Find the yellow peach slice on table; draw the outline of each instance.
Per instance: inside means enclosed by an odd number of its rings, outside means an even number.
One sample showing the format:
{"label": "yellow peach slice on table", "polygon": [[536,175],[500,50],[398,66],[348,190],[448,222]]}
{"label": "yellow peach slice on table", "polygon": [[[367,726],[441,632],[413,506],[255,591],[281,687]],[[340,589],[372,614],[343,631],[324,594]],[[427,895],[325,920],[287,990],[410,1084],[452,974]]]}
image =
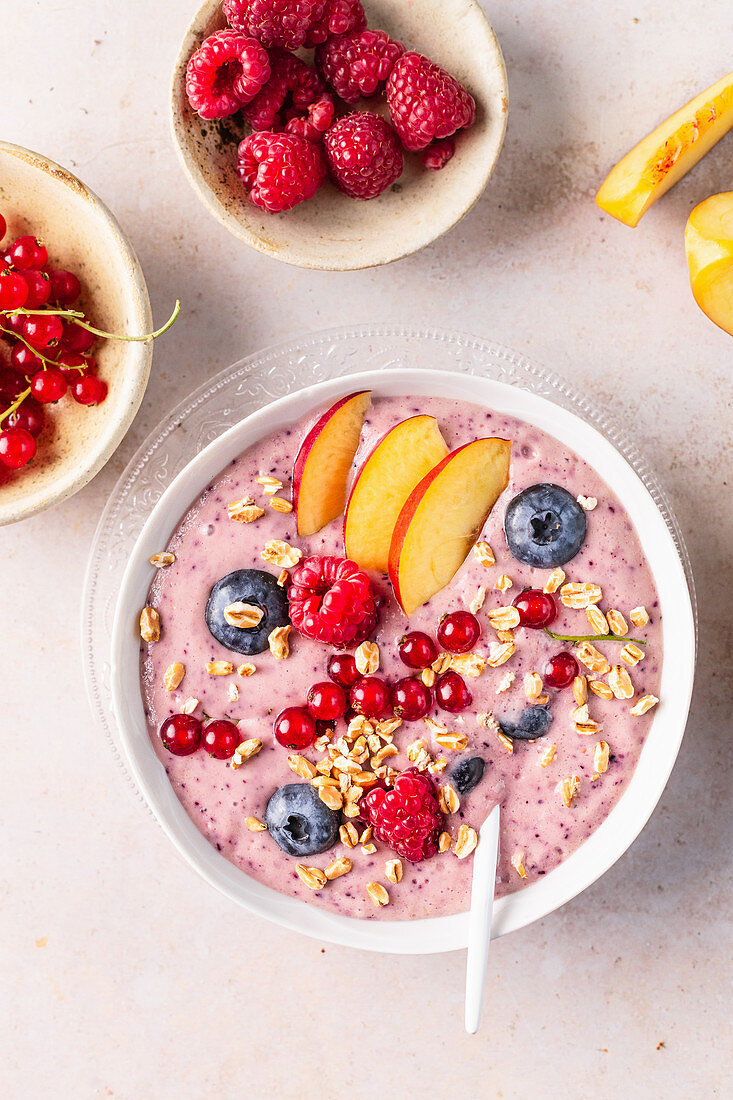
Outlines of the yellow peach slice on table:
{"label": "yellow peach slice on table", "polygon": [[647,209],[693,167],[733,126],[733,73],[729,73],[677,111],[640,142],[612,169],[596,195],[597,206],[624,224],[635,227]]}
{"label": "yellow peach slice on table", "polygon": [[696,206],[690,214],[685,231],[685,246],[692,292],[698,305],[708,318],[726,332],[733,335],[733,192],[724,192],[710,197]]}
{"label": "yellow peach slice on table", "polygon": [[363,463],[355,479],[346,508],[344,524],[344,539],[346,555],[361,567],[384,573],[388,570],[390,545],[395,524],[403,506],[415,487],[449,452],[435,418],[427,415],[418,415],[401,422],[385,434]]}
{"label": "yellow peach slice on table", "polygon": [[300,536],[310,536],[343,513],[346,501],[348,476],[358,445],[364,418],[372,397],[369,391],[361,391],[341,398],[320,417],[306,435],[296,457],[293,473],[293,504],[296,515],[297,531]]}
{"label": "yellow peach slice on table", "polygon": [[409,615],[450,582],[468,555],[496,501],[508,484],[511,447],[511,441],[496,438],[477,439],[452,452],[427,474],[411,494],[401,511],[394,529],[389,556],[389,574],[395,594],[405,613]]}

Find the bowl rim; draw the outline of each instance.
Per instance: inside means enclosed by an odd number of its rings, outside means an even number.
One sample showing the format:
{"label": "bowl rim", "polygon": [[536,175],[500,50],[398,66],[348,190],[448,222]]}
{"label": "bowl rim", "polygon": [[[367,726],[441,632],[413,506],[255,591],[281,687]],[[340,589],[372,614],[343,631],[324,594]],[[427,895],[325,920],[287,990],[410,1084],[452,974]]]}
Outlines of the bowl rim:
{"label": "bowl rim", "polygon": [[[163,493],[149,515],[130,554],[119,591],[111,638],[111,692],[123,750],[135,782],[161,826],[181,854],[209,883],[256,914],[288,928],[340,945],[396,953],[426,953],[465,948],[469,914],[404,921],[372,921],[332,914],[257,883],[215,850],[197,829],[175,795],[148,736],[139,684],[139,638],[134,626],[150,580],[149,556],[158,550],[198,494],[233,456],[277,427],[285,425],[343,393],[367,387],[377,394],[401,393],[459,397],[465,400],[465,375],[457,372],[399,368],[362,372],[304,387],[268,404],[235,424],[191,459]],[[586,458],[620,498],[637,528],[641,519],[649,536],[644,542],[662,606],[664,651],[661,697],[666,705],[656,711],[639,762],[621,799],[589,838],[545,878],[496,901],[492,931],[494,938],[541,918],[581,893],[617,861],[640,832],[658,802],[675,761],[684,732],[694,679],[696,639],[693,608],[683,565],[670,530],[646,486],[614,445],[592,425],[544,397],[492,379],[473,377],[472,399],[541,427],[585,457],[590,443],[592,456]]]}
{"label": "bowl rim", "polygon": [[321,262],[269,242],[250,229],[218,199],[196,157],[191,154],[185,139],[186,123],[179,107],[180,87],[185,80],[186,67],[195,41],[221,4],[221,0],[203,0],[185,31],[173,68],[169,89],[169,122],[176,155],[187,179],[200,201],[214,218],[235,237],[262,254],[300,268],[329,271],[357,271],[387,265],[414,254],[449,232],[472,210],[483,194],[495,168],[502,150],[507,128],[509,95],[506,66],[497,36],[478,0],[462,0],[463,5],[477,16],[486,36],[485,43],[500,76],[501,88],[496,98],[499,108],[500,125],[490,156],[486,158],[481,182],[470,199],[437,231],[429,229],[408,246],[383,259],[348,262]]}
{"label": "bowl rim", "polygon": [[[129,371],[136,370],[137,391],[131,400],[119,407],[117,419],[106,425],[107,432],[100,434],[96,444],[89,449],[87,459],[69,470],[54,487],[39,491],[35,503],[11,508],[4,507],[0,498],[0,527],[31,517],[71,497],[91,481],[109,460],[124,438],[138,411],[146,389],[151,367],[153,351],[152,342],[137,342],[129,345]],[[130,292],[129,309],[131,321],[140,332],[149,332],[152,328],[152,313],[148,291],[141,265],[132,244],[115,216],[101,198],[71,171],[45,155],[13,143],[0,140],[0,157],[7,154],[21,160],[46,175],[58,186],[69,180],[90,203],[95,216],[114,240],[129,276]]]}

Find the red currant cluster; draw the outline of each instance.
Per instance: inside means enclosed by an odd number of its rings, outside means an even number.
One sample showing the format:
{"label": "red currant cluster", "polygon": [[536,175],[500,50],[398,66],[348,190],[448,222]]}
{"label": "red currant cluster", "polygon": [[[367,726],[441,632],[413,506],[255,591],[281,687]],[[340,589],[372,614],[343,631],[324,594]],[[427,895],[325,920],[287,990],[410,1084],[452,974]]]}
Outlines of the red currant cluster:
{"label": "red currant cluster", "polygon": [[162,743],[168,751],[177,756],[189,756],[202,747],[210,756],[221,760],[231,758],[243,740],[240,731],[234,722],[224,719],[208,720],[206,724],[194,716],[185,714],[176,714],[171,716],[162,723],[159,733]]}
{"label": "red currant cluster", "polygon": [[[521,626],[533,629],[545,629],[557,618],[557,608],[552,595],[536,589],[526,589],[515,597],[513,604],[519,612]],[[575,658],[569,652],[561,652],[549,659],[544,668],[543,677],[545,686],[558,690],[568,687],[579,673],[579,667]]]}

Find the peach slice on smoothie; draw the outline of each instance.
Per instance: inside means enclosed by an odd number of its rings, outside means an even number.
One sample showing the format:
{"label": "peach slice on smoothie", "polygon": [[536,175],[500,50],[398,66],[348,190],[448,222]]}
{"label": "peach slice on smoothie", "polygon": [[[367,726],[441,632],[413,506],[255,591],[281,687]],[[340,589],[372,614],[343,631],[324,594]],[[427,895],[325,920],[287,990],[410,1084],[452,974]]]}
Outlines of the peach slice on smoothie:
{"label": "peach slice on smoothie", "polygon": [[343,513],[346,500],[348,475],[357,449],[365,415],[372,397],[370,391],[360,391],[341,398],[321,416],[306,435],[296,457],[293,473],[293,502],[299,535],[306,537],[314,534]]}
{"label": "peach slice on smoothie", "polygon": [[733,126],[733,73],[729,73],[677,111],[640,142],[612,169],[595,197],[598,206],[624,224],[635,227],[648,208],[687,173]]}
{"label": "peach slice on smoothie", "polygon": [[496,501],[508,484],[511,446],[511,441],[497,438],[482,438],[467,444],[452,452],[430,471],[415,488],[402,508],[394,529],[389,554],[389,574],[395,594],[405,614],[410,615],[450,582],[470,551]]}
{"label": "peach slice on smoothie", "polygon": [[733,191],[711,196],[696,206],[690,214],[685,231],[685,246],[692,292],[699,307],[712,321],[726,332],[733,335]]}
{"label": "peach slice on smoothie", "polygon": [[427,415],[417,415],[399,423],[384,435],[363,463],[355,479],[347,505],[344,523],[344,543],[347,557],[355,561],[360,567],[386,573],[388,568],[390,545],[395,524],[403,506],[415,487],[449,452],[435,418]]}

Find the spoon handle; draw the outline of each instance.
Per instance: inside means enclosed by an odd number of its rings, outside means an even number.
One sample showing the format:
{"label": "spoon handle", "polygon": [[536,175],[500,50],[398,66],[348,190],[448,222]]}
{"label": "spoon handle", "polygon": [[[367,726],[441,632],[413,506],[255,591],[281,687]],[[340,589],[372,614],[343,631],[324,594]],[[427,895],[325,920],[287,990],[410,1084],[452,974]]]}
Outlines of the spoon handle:
{"label": "spoon handle", "polygon": [[470,1034],[475,1034],[479,1028],[483,999],[490,942],[499,836],[499,805],[497,804],[486,819],[480,831],[480,840],[474,855],[471,903],[469,922],[466,979],[465,1020],[466,1031]]}

